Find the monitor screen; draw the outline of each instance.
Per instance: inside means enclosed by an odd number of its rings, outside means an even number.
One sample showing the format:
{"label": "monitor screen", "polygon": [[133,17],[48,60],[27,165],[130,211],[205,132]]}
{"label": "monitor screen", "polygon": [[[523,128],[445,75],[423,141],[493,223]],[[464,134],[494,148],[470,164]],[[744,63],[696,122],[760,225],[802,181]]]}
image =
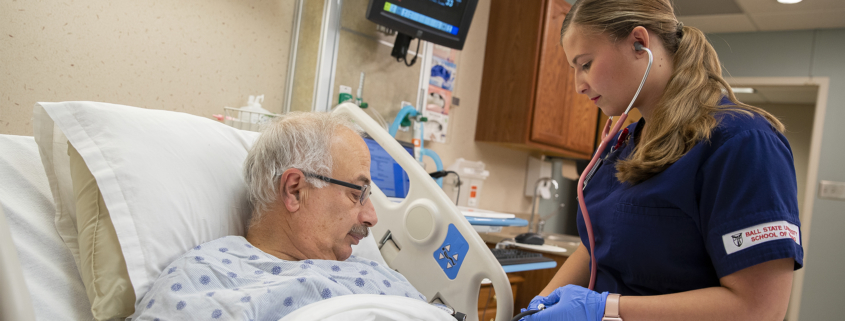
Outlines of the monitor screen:
{"label": "monitor screen", "polygon": [[367,13],[367,19],[384,26],[409,36],[456,49],[462,49],[478,0],[371,0]]}
{"label": "monitor screen", "polygon": [[[376,141],[369,137],[365,137],[364,139],[368,146],[371,158],[370,171],[372,182],[381,189],[384,194],[389,197],[402,198],[406,197],[410,187],[409,178],[407,174],[401,167]],[[413,156],[413,145],[408,143],[400,142],[406,151]]]}

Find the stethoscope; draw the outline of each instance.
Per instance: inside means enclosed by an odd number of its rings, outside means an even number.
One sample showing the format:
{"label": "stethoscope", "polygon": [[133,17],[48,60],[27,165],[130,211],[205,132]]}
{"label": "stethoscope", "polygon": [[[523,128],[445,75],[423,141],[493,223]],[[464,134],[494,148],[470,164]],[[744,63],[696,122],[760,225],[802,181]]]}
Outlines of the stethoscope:
{"label": "stethoscope", "polygon": [[617,135],[621,127],[627,118],[628,114],[637,98],[647,78],[653,63],[653,56],[651,51],[640,43],[635,43],[635,50],[645,50],[649,57],[647,69],[637,90],[630,103],[613,128],[611,133],[608,132],[613,121],[612,115],[607,121],[602,133],[603,137],[602,141],[588,165],[581,175],[578,182],[577,189],[577,194],[580,208],[583,215],[587,231],[590,246],[591,266],[591,273],[590,282],[588,288],[593,291],[597,272],[597,262],[595,256],[595,249],[594,245],[595,241],[591,221],[584,201],[583,190],[585,186],[585,181],[588,181],[594,173],[594,168],[601,155],[601,151],[608,145],[610,140]]}
{"label": "stethoscope", "polygon": [[[588,288],[593,291],[595,283],[597,262],[594,254],[595,250],[594,244],[595,240],[589,215],[584,201],[583,190],[585,186],[585,181],[589,181],[594,173],[594,168],[601,155],[601,151],[608,145],[611,138],[616,137],[621,127],[627,118],[628,114],[637,98],[647,78],[653,63],[653,55],[651,51],[640,43],[635,43],[635,48],[637,51],[644,50],[648,53],[649,58],[648,65],[640,84],[628,107],[620,117],[615,126],[614,125],[611,134],[609,131],[613,121],[612,115],[607,121],[602,133],[602,140],[590,162],[579,178],[577,189],[577,194],[580,208],[583,214],[588,236],[590,246],[591,266],[591,273],[590,282]],[[511,321],[516,321],[526,316],[536,313],[545,309],[545,305],[540,304],[536,310],[530,310],[517,314]],[[621,141],[623,138],[619,136],[618,140]],[[615,151],[615,146],[611,151]]]}

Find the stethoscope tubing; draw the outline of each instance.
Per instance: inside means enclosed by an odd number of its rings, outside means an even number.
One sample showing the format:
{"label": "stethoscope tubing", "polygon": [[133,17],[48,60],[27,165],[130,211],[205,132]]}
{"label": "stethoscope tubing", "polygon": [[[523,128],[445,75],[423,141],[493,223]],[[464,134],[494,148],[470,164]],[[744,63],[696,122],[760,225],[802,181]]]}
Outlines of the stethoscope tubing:
{"label": "stethoscope tubing", "polygon": [[590,282],[588,287],[591,291],[594,289],[597,271],[597,261],[595,257],[595,239],[590,218],[585,203],[583,193],[585,179],[590,173],[601,156],[601,152],[609,143],[611,139],[617,135],[621,127],[627,118],[628,114],[642,89],[652,66],[653,60],[652,52],[648,48],[640,47],[647,52],[649,57],[647,69],[635,94],[629,105],[617,122],[612,131],[608,132],[613,122],[613,117],[609,118],[603,130],[603,138],[601,143],[594,154],[590,162],[579,178],[577,188],[578,201],[583,215],[587,231],[590,248],[591,266]]}

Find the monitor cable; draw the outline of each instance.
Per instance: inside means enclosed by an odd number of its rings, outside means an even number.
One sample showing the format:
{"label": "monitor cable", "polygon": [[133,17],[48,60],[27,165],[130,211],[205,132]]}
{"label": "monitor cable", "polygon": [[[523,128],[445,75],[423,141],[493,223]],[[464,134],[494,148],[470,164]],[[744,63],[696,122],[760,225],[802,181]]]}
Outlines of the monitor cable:
{"label": "monitor cable", "polygon": [[462,183],[460,177],[458,173],[454,171],[444,170],[440,171],[436,171],[428,174],[433,178],[436,179],[444,177],[448,175],[449,174],[453,174],[455,175],[457,180],[456,183],[457,189],[457,193],[456,197],[455,204],[457,207],[460,194],[461,187]]}
{"label": "monitor cable", "polygon": [[391,55],[392,57],[396,58],[397,62],[403,62],[406,66],[410,67],[414,65],[417,59],[420,47],[421,39],[417,39],[417,48],[414,56],[409,62],[407,59],[407,54],[409,47],[410,43],[414,38],[408,35],[401,33],[397,33],[393,49],[392,48]]}

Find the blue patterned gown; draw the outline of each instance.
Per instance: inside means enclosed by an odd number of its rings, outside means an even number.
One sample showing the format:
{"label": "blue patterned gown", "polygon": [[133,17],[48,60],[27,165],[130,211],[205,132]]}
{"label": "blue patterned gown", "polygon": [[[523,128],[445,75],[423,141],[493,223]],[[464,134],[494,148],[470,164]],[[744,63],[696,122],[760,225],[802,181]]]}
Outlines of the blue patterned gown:
{"label": "blue patterned gown", "polygon": [[401,274],[374,261],[353,256],[345,261],[321,260],[287,261],[276,258],[252,246],[243,236],[227,236],[198,246],[181,256],[166,268],[136,307],[134,320],[278,320],[296,309],[317,301],[347,294],[373,294],[405,296],[422,300],[426,300]]}

